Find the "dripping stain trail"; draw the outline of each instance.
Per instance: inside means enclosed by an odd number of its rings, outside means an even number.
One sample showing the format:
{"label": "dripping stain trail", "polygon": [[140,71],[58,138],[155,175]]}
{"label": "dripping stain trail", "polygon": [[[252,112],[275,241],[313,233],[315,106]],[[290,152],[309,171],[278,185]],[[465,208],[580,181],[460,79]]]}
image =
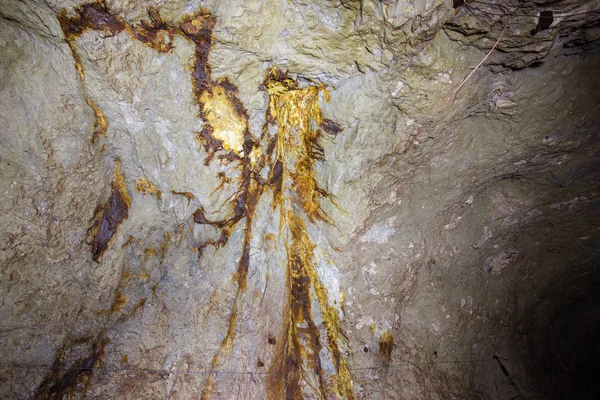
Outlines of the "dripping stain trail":
{"label": "dripping stain trail", "polygon": [[[66,41],[70,48],[81,83],[85,92],[85,73],[75,40],[88,30],[106,33],[110,36],[123,32],[160,53],[170,53],[174,48],[173,39],[176,34],[195,44],[195,60],[192,74],[193,94],[199,108],[200,116],[205,124],[202,131],[196,133],[196,138],[208,155],[204,163],[208,166],[219,151],[220,162],[238,162],[242,168],[242,180],[236,196],[232,201],[233,216],[226,221],[210,222],[204,217],[203,208],[194,213],[194,222],[210,224],[222,230],[221,239],[214,243],[200,243],[199,254],[205,245],[225,246],[235,224],[246,217],[246,231],[243,253],[234,280],[238,285],[238,291],[234,302],[227,335],[213,359],[212,368],[217,368],[221,351],[232,347],[240,293],[245,290],[249,258],[252,218],[260,189],[254,190],[251,180],[253,164],[244,155],[252,152],[256,141],[250,134],[248,127],[248,116],[237,95],[237,87],[225,77],[212,81],[208,55],[212,46],[212,32],[217,18],[201,7],[194,15],[185,16],[179,24],[171,25],[162,19],[157,9],[153,7],[146,8],[150,21],[141,20],[139,24],[130,24],[111,12],[106,1],[100,0],[75,7],[70,17],[64,7],[57,16]],[[129,205],[129,198],[125,190],[124,201],[111,201],[109,205],[115,203],[118,207],[103,206],[94,215],[96,223],[87,231],[91,241],[93,258],[98,261],[109,243],[118,225],[127,215],[127,209],[122,211],[121,203]],[[58,385],[64,383],[69,388],[58,387],[60,396],[65,390],[74,391],[80,376],[90,371],[88,363],[79,370],[80,363],[65,369],[61,360],[57,360],[50,375],[39,389],[39,397],[45,392],[50,395]],[[92,96],[85,93],[86,100],[96,116],[94,131],[90,139],[91,143],[97,143],[100,138],[106,138],[108,122]],[[202,396],[211,392],[213,380],[209,376]],[[214,108],[226,111],[229,118],[221,119],[215,113]],[[194,196],[187,192],[178,192],[189,198]],[[122,186],[124,191],[124,180],[120,174]],[[57,371],[67,371],[61,376]]]}

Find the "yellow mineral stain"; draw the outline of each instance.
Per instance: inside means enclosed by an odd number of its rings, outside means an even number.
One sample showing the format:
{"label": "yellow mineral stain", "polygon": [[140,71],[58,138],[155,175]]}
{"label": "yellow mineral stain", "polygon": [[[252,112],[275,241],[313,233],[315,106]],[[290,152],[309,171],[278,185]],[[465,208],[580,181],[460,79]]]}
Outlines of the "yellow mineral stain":
{"label": "yellow mineral stain", "polygon": [[[230,318],[228,331],[226,336],[222,342],[219,349],[213,357],[211,365],[211,372],[218,368],[220,360],[220,356],[222,353],[231,349],[233,345],[235,334],[235,328],[238,311],[237,311],[239,295],[240,295],[240,290],[238,287],[238,292],[236,296],[236,300],[234,301],[233,310]],[[214,391],[214,384],[215,374],[210,373],[204,385],[201,395],[201,400],[208,400]]]}
{"label": "yellow mineral stain", "polygon": [[225,151],[232,151],[239,156],[244,157],[243,145],[244,143],[244,136],[247,128],[246,121],[236,112],[234,107],[224,88],[220,86],[213,86],[212,91],[204,91],[200,97],[200,101],[203,105],[203,113],[208,124],[212,126],[214,130],[212,136],[221,142]]}
{"label": "yellow mineral stain", "polygon": [[264,242],[268,244],[270,246],[274,246],[276,243],[276,237],[273,233],[269,232],[264,235]]}
{"label": "yellow mineral stain", "polygon": [[124,271],[121,278],[120,287],[126,287],[129,282],[131,279],[136,277],[136,275],[128,270],[124,270]]}
{"label": "yellow mineral stain", "polygon": [[121,164],[119,159],[115,159],[115,168],[114,172],[112,185],[113,191],[117,191],[120,195],[127,208],[129,208],[131,203],[131,199],[128,192],[126,188],[124,177],[121,170]]}
{"label": "yellow mineral stain", "polygon": [[128,300],[128,297],[120,290],[118,290],[112,305],[110,309],[110,313],[120,313],[123,307],[127,304]]}
{"label": "yellow mineral stain", "polygon": [[323,91],[323,97],[326,103],[330,101],[330,90],[326,88],[324,88]]}
{"label": "yellow mineral stain", "polygon": [[131,311],[130,315],[135,318],[138,311],[139,310],[143,311],[146,300],[145,298],[141,298],[136,304]]}
{"label": "yellow mineral stain", "polygon": [[328,382],[326,390],[332,390],[332,392],[340,395],[344,398],[354,398],[351,376],[339,348],[340,334],[339,319],[337,310],[329,304],[327,291],[318,278],[313,259],[313,254],[315,246],[308,237],[306,224],[302,218],[290,215],[290,228],[294,239],[303,250],[304,255],[296,258],[302,260],[302,275],[304,275],[310,280],[310,284],[314,290],[319,304],[323,323],[326,327],[327,345],[332,357],[337,373],[331,377],[331,381]]}
{"label": "yellow mineral stain", "polygon": [[260,158],[262,154],[262,147],[260,146],[255,146],[250,153],[249,158],[250,158],[251,166],[254,167],[256,163]]}
{"label": "yellow mineral stain", "polygon": [[[215,17],[207,13],[185,19],[180,26],[168,27],[155,9],[148,9],[153,25],[132,26],[111,14],[104,3],[83,5],[77,18],[67,18],[64,9],[59,17],[65,37],[71,48],[82,84],[85,76],[73,41],[84,29],[101,29],[113,34],[122,31],[160,52],[170,51],[171,45],[165,40],[175,34],[181,34],[195,42],[197,59],[193,79],[202,117],[206,123],[204,148],[215,151],[221,148],[243,158],[245,149],[251,149],[249,157],[241,160],[243,169],[240,193],[234,206],[235,215],[232,219],[217,223],[227,239],[236,222],[246,217],[246,228],[243,251],[234,280],[238,285],[227,333],[211,363],[211,372],[219,367],[221,353],[233,349],[237,318],[242,306],[249,266],[253,216],[265,185],[273,188],[275,201],[280,211],[280,236],[285,238],[288,260],[285,266],[288,280],[282,328],[275,359],[270,369],[274,368],[285,373],[273,375],[271,381],[276,389],[268,394],[269,398],[303,398],[306,391],[313,391],[318,398],[354,398],[350,377],[338,345],[340,338],[339,320],[336,309],[328,304],[327,291],[318,278],[313,257],[315,246],[309,238],[305,220],[330,222],[318,199],[331,196],[317,185],[314,171],[315,161],[324,159],[323,148],[318,144],[322,133],[319,127],[327,128],[318,102],[321,91],[326,102],[330,99],[329,93],[323,85],[310,83],[301,85],[274,67],[269,71],[265,82],[269,96],[266,122],[277,124],[275,163],[270,166],[269,181],[260,183],[252,174],[261,168],[271,155],[272,147],[266,156],[249,133],[245,109],[237,97],[235,86],[227,80],[213,82],[210,78],[210,67],[207,63]],[[117,161],[112,187],[126,211],[131,202]],[[107,123],[103,113],[88,95],[87,99],[97,118],[92,142],[106,135]],[[320,354],[325,345],[332,357],[336,373],[326,373],[321,365]],[[327,343],[321,343],[320,328],[313,322],[311,305],[320,307]],[[118,289],[110,313],[119,312],[128,303],[128,298]],[[138,181],[137,189],[144,193],[155,193],[160,199],[161,193],[152,183]],[[207,399],[214,390],[214,374],[210,373],[202,392],[202,399]],[[133,307],[132,314],[144,306],[145,298]],[[190,201],[195,198],[188,192],[172,192],[184,195]],[[146,254],[150,259],[156,250],[147,248]],[[84,19],[87,15],[97,18],[91,24]],[[160,248],[164,256],[169,237]],[[151,288],[155,297],[158,283]],[[276,345],[275,338],[269,337],[269,343]],[[105,211],[101,208],[99,214],[102,218]],[[315,376],[316,382],[307,375]]]}
{"label": "yellow mineral stain", "polygon": [[162,199],[162,193],[154,184],[150,182],[145,178],[138,178],[136,181],[136,188],[138,192],[146,194],[149,193],[156,195],[156,196],[159,200]]}
{"label": "yellow mineral stain", "polygon": [[[316,245],[310,240],[305,220],[331,222],[321,207],[319,199],[330,195],[318,186],[315,177],[315,161],[324,159],[323,149],[318,142],[322,134],[320,128],[324,122],[319,103],[319,93],[323,91],[323,100],[329,100],[330,94],[323,85],[302,86],[274,67],[267,74],[265,85],[269,94],[269,102],[266,119],[269,123],[277,125],[276,164],[272,168],[270,182],[275,192],[274,199],[280,210],[280,236],[285,237],[288,261],[286,271],[288,285],[281,332],[274,360],[269,367],[271,372],[285,371],[284,375],[273,374],[269,379],[268,399],[286,398],[291,399],[303,398],[307,388],[320,398],[355,398],[350,374],[339,347],[341,339],[338,310],[329,304],[327,290],[318,278],[314,256]],[[319,307],[326,333],[326,343],[322,343],[320,329],[314,324],[311,308],[314,304],[314,296]],[[336,373],[326,373],[321,363],[320,354],[325,347],[330,354]],[[312,380],[307,375],[316,375]]]}
{"label": "yellow mineral stain", "polygon": [[152,248],[148,248],[144,250],[144,252],[148,260],[152,259],[152,258],[156,252],[156,250]]}
{"label": "yellow mineral stain", "polygon": [[74,38],[71,36],[66,38],[66,40],[70,48],[74,58],[76,66],[76,69],[78,73],[80,80],[82,84],[85,84],[85,77],[82,66],[80,57],[78,55]]}
{"label": "yellow mineral stain", "polygon": [[168,247],[170,241],[172,237],[172,235],[170,232],[166,232],[164,235],[164,237],[163,241],[160,246],[160,248],[161,256],[164,258],[166,254]]}
{"label": "yellow mineral stain", "polygon": [[150,278],[150,276],[146,270],[144,269],[143,268],[141,273],[140,271],[139,278],[139,279],[144,281]]}
{"label": "yellow mineral stain", "polygon": [[[99,137],[102,136],[106,137],[107,127],[108,123],[103,113],[95,103],[91,97],[87,96],[88,103],[92,108],[94,112],[95,116],[95,125],[94,132],[90,140],[92,143],[96,143]],[[83,74],[83,72],[80,73]]]}
{"label": "yellow mineral stain", "polygon": [[180,195],[185,197],[188,199],[188,203],[195,199],[195,195],[190,192],[184,191],[171,191],[172,194],[176,195]]}
{"label": "yellow mineral stain", "polygon": [[382,360],[384,367],[389,367],[391,360],[391,354],[393,349],[395,345],[395,341],[391,331],[387,328],[381,335],[379,342],[379,354]]}
{"label": "yellow mineral stain", "polygon": [[318,127],[324,122],[319,103],[319,92],[326,89],[321,85],[302,87],[296,82],[283,75],[281,71],[274,68],[269,72],[266,82],[267,91],[270,95],[267,113],[267,120],[275,120],[278,128],[277,137],[277,160],[282,162],[286,169],[285,173],[289,174],[293,191],[310,221],[322,221],[331,222],[319,203],[319,198],[330,196],[327,192],[318,187],[314,174],[315,161],[323,158],[323,149],[318,143],[322,133]]}

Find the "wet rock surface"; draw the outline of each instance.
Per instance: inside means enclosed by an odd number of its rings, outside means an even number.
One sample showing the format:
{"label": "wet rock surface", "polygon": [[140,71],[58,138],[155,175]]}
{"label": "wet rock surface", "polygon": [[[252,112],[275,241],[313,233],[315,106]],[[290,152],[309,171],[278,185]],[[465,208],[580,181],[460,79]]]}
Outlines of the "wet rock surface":
{"label": "wet rock surface", "polygon": [[0,355],[0,398],[229,399],[233,398],[564,399],[597,397],[598,323],[600,157],[599,2],[593,1],[228,1],[142,3],[130,1],[66,2],[5,0],[0,7],[0,218]]}

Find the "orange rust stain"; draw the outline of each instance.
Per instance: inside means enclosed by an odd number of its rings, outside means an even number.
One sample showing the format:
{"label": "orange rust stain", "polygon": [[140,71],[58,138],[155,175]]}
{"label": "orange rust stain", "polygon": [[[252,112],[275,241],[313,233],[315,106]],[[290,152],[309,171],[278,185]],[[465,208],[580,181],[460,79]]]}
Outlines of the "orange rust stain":
{"label": "orange rust stain", "polygon": [[213,194],[225,188],[225,184],[228,184],[232,182],[232,178],[226,176],[224,172],[218,172],[217,175],[218,179],[219,177],[220,182],[219,186],[213,190],[212,194]]}
{"label": "orange rust stain", "polygon": [[[70,48],[81,82],[85,85],[85,74],[75,41],[86,30],[100,31],[109,36],[113,36],[123,31],[132,37],[161,53],[167,53],[173,49],[173,37],[177,34],[184,34],[178,26],[169,26],[161,17],[157,9],[153,7],[147,7],[150,22],[142,20],[139,25],[132,25],[111,13],[106,2],[102,0],[97,1],[80,5],[74,9],[74,15],[69,17],[66,8],[61,9],[57,17],[66,41]],[[96,118],[94,133],[89,140],[95,144],[100,136],[106,137],[107,121],[103,113],[90,96],[86,94],[86,101],[93,110]]]}
{"label": "orange rust stain", "polygon": [[290,229],[292,237],[291,243],[286,244],[288,255],[287,276],[289,284],[283,319],[283,324],[280,334],[274,360],[269,367],[271,372],[285,371],[285,374],[273,374],[269,376],[269,386],[268,399],[296,399],[303,398],[303,387],[309,385],[310,370],[317,374],[317,386],[314,390],[324,396],[325,390],[319,354],[321,346],[318,330],[312,319],[311,312],[310,289],[310,279],[306,265],[312,261],[312,254],[314,247],[304,234],[297,219],[290,210],[285,218],[286,224],[291,223]]}
{"label": "orange rust stain", "polygon": [[145,178],[138,178],[136,181],[136,188],[138,192],[145,194],[150,193],[156,195],[156,196],[159,200],[162,199],[162,193],[154,184],[150,182]]}
{"label": "orange rust stain", "polygon": [[[343,398],[354,398],[351,376],[339,348],[340,335],[339,320],[336,309],[328,304],[327,292],[318,279],[313,258],[315,246],[308,236],[305,221],[288,209],[285,221],[292,239],[286,245],[288,252],[288,275],[289,285],[284,317],[284,327],[280,333],[280,338],[274,361],[270,367],[271,371],[289,371],[283,376],[269,375],[269,398],[303,398],[303,394],[307,387],[312,387],[317,397],[332,398],[339,396]],[[319,329],[314,322],[311,309],[313,291],[315,295],[326,330],[326,343],[322,343]],[[319,355],[324,347],[331,354],[336,374],[330,375],[325,373]],[[309,374],[316,375],[318,386],[310,385]]]}
{"label": "orange rust stain", "polygon": [[385,330],[382,334],[379,341],[379,354],[382,360],[383,366],[387,368],[390,364],[391,360],[391,355],[392,351],[395,346],[395,341],[390,330]]}
{"label": "orange rust stain", "polygon": [[186,197],[188,200],[188,204],[193,200],[195,199],[195,196],[190,192],[171,191],[172,194],[176,195],[180,195]]}
{"label": "orange rust stain", "polygon": [[127,240],[122,246],[122,248],[124,248],[132,244],[135,239],[134,236],[130,235],[129,235]]}
{"label": "orange rust stain", "polygon": [[81,398],[85,398],[90,387],[95,369],[101,366],[104,360],[106,339],[101,339],[92,343],[91,354],[87,357],[79,359],[75,362],[67,370],[63,367],[66,356],[65,354],[68,347],[78,344],[82,344],[89,340],[87,337],[70,343],[65,343],[61,349],[57,352],[51,371],[38,387],[32,398],[39,400],[53,400]]}
{"label": "orange rust stain", "polygon": [[148,248],[144,250],[144,254],[145,254],[148,260],[152,259],[152,258],[156,252],[156,250],[152,248]]}
{"label": "orange rust stain", "polygon": [[319,103],[319,92],[325,90],[325,86],[319,85],[300,87],[299,83],[289,78],[287,74],[276,68],[271,68],[267,73],[264,85],[269,95],[269,104],[266,117],[267,124],[277,126],[276,161],[272,171],[270,180],[275,190],[275,204],[281,204],[283,200],[281,193],[283,179],[289,179],[292,190],[297,197],[300,204],[311,222],[320,221],[331,222],[321,207],[319,199],[332,197],[326,191],[319,187],[314,176],[315,161],[324,159],[324,151],[319,142],[324,133],[335,135],[341,131],[341,127],[332,121],[323,118]]}
{"label": "orange rust stain", "polygon": [[[339,347],[341,336],[337,309],[329,305],[327,291],[318,278],[313,257],[316,246],[310,240],[303,216],[311,222],[322,221],[332,223],[321,207],[320,199],[332,197],[317,185],[314,169],[316,161],[324,159],[324,151],[318,140],[325,134],[334,135],[341,131],[341,127],[332,121],[323,118],[319,103],[319,92],[326,90],[323,85],[302,86],[278,69],[273,68],[268,71],[264,85],[269,95],[269,104],[266,117],[267,125],[277,125],[275,162],[271,169],[269,183],[274,193],[274,208],[280,207],[280,229],[286,238],[288,288],[282,327],[274,360],[269,367],[270,372],[286,371],[286,374],[270,374],[268,398],[273,399],[292,399],[303,398],[309,389],[314,397],[331,398],[355,398],[351,377]],[[320,331],[313,320],[312,301],[314,295],[317,301],[326,331],[326,342],[322,342]],[[335,368],[335,374],[325,372],[319,355],[324,348],[329,352]],[[323,98],[328,99],[329,95],[326,91]]]}
{"label": "orange rust stain", "polygon": [[164,239],[160,246],[161,257],[165,258],[168,247],[170,241],[172,237],[172,233],[168,232],[164,234]]}
{"label": "orange rust stain", "polygon": [[[72,17],[67,16],[67,11],[63,8],[58,15],[58,19],[63,33],[72,53],[81,82],[85,84],[85,76],[81,60],[76,48],[75,39],[79,36],[87,29],[101,30],[114,35],[124,29],[125,25],[121,20],[113,16],[108,12],[106,4],[102,1],[81,5],[75,9],[76,16]],[[107,125],[107,121],[103,113],[89,95],[86,95],[86,101],[93,110],[95,115],[95,125],[94,132],[89,140],[95,144],[100,136],[106,137]]]}
{"label": "orange rust stain", "polygon": [[128,297],[120,290],[118,290],[112,305],[110,309],[111,314],[115,313],[119,313],[121,312],[123,307],[128,303]]}
{"label": "orange rust stain", "polygon": [[128,359],[128,355],[126,354],[124,354],[121,359],[122,363],[128,363],[129,361]]}
{"label": "orange rust stain", "polygon": [[128,216],[128,211],[131,201],[125,186],[124,178],[121,172],[119,159],[115,159],[115,169],[111,186],[111,195],[107,203],[97,206],[94,215],[94,222],[87,232],[87,240],[90,241],[93,259],[98,262],[100,258],[108,247],[119,226]]}
{"label": "orange rust stain", "polygon": [[[252,225],[257,204],[264,189],[263,185],[253,179],[254,169],[258,164],[246,155],[256,153],[257,140],[250,134],[248,127],[248,117],[246,111],[238,97],[237,87],[226,78],[221,78],[213,82],[210,75],[211,70],[207,60],[214,20],[204,18],[202,22],[206,28],[203,43],[196,42],[197,57],[192,79],[201,115],[206,124],[204,128],[197,136],[208,155],[205,164],[209,164],[220,150],[228,152],[218,157],[223,161],[238,163],[241,170],[239,189],[229,203],[231,215],[222,221],[210,221],[206,216],[203,208],[198,208],[194,214],[194,222],[201,224],[209,224],[222,231],[220,239],[198,244],[198,256],[208,244],[217,247],[225,245],[235,225],[245,218],[245,229],[242,252],[233,280],[238,286],[231,313],[227,333],[213,359],[211,365],[212,372],[219,366],[221,354],[230,351],[233,345],[241,298],[246,289],[250,258],[250,242],[252,238]],[[210,373],[206,381],[201,395],[201,399],[208,399],[214,390],[214,375]],[[195,26],[189,27],[181,27],[191,35],[196,35]],[[228,129],[231,132],[224,135],[223,131]],[[222,182],[226,182],[228,178],[222,177]],[[214,109],[221,110],[215,113]]]}
{"label": "orange rust stain", "polygon": [[139,279],[144,281],[150,278],[150,276],[146,270],[144,269],[143,268],[139,275]]}
{"label": "orange rust stain", "polygon": [[146,300],[145,298],[141,298],[132,309],[130,314],[131,316],[131,317],[135,318],[138,311],[139,310],[143,311]]}
{"label": "orange rust stain", "polygon": [[150,23],[145,20],[141,20],[140,25],[135,26],[127,24],[125,24],[125,31],[131,36],[157,51],[161,53],[166,53],[172,50],[174,46],[172,43],[174,35],[178,33],[178,29],[174,27],[169,27],[160,15],[159,11],[155,7],[149,6],[147,10],[150,19]]}
{"label": "orange rust stain", "polygon": [[205,117],[207,123],[213,127],[212,137],[220,141],[225,151],[232,151],[239,156],[244,156],[244,150],[243,148],[245,131],[248,129],[247,124],[243,117],[237,114],[235,109],[225,90],[222,86],[214,86],[211,91],[204,91],[199,99],[203,105],[202,113]]}
{"label": "orange rust stain", "polygon": [[[148,8],[150,22],[142,21],[140,25],[132,25],[111,14],[105,2],[99,1],[75,8],[75,17],[68,17],[64,9],[59,15],[59,22],[71,49],[81,81],[86,81],[74,40],[87,28],[115,35],[122,31],[160,52],[170,52],[174,35],[181,35],[195,44],[195,60],[191,75],[194,96],[205,125],[195,136],[207,153],[206,166],[216,157],[223,163],[236,163],[241,170],[236,193],[229,202],[230,216],[222,220],[210,221],[201,206],[194,214],[194,222],[201,224],[210,224],[221,231],[220,239],[197,244],[199,258],[205,246],[224,246],[237,223],[244,219],[245,225],[242,253],[233,280],[238,286],[229,321],[228,331],[211,363],[212,372],[219,366],[221,355],[233,347],[237,319],[242,295],[246,289],[250,258],[250,245],[253,221],[259,199],[267,188],[273,191],[275,208],[280,209],[280,235],[286,236],[288,288],[282,328],[279,341],[270,336],[269,343],[277,345],[276,356],[269,370],[287,370],[287,374],[273,374],[269,379],[269,398],[298,398],[304,396],[304,390],[314,390],[316,397],[335,397],[354,398],[350,376],[338,346],[340,331],[336,309],[328,304],[327,292],[317,277],[313,257],[315,246],[308,236],[304,218],[311,222],[332,222],[321,207],[320,199],[333,197],[317,185],[314,170],[316,161],[324,159],[324,151],[318,140],[325,134],[335,136],[342,128],[332,121],[323,118],[319,104],[319,93],[328,102],[330,94],[323,84],[302,84],[289,78],[287,74],[275,68],[269,69],[264,85],[270,97],[261,143],[249,132],[247,112],[238,96],[237,87],[226,77],[213,80],[208,60],[216,18],[204,9],[184,18],[179,25],[170,25],[162,19],[156,9]],[[312,319],[311,296],[315,296],[325,323],[326,341],[322,343],[319,329]],[[93,141],[106,134],[107,120],[89,96],[88,102],[96,114],[96,126]],[[320,351],[325,348],[331,354],[336,374],[326,373],[321,365]],[[207,399],[214,390],[214,374],[210,373],[202,391],[202,399]],[[111,312],[119,311],[129,300],[118,290]],[[187,197],[189,202],[195,198],[190,192],[171,192]],[[106,212],[101,206],[97,220],[100,226]],[[268,126],[277,126],[276,135],[267,135]],[[260,171],[268,167],[268,179],[262,178]],[[101,229],[95,225],[92,230],[94,239]],[[142,185],[143,190],[155,193],[150,185]],[[163,255],[166,250],[167,238],[161,247]],[[155,250],[147,249],[146,253],[150,258]],[[222,184],[231,182],[228,178],[222,177]],[[151,287],[155,297],[158,284]],[[143,306],[139,301],[132,312]],[[300,215],[294,214],[296,209],[302,210]],[[108,245],[112,232],[100,255]],[[128,206],[130,199],[121,201]],[[274,235],[268,239],[275,241]]]}

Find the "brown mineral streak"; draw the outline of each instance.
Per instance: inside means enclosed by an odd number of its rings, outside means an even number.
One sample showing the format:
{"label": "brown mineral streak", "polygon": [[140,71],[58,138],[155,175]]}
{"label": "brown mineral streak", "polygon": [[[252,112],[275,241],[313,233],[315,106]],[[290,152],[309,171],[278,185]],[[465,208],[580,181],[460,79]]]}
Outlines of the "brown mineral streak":
{"label": "brown mineral streak", "polygon": [[140,178],[136,180],[136,187],[137,191],[144,194],[151,193],[155,195],[159,200],[162,199],[162,193],[154,184],[150,182],[145,178]]}
{"label": "brown mineral streak", "polygon": [[[81,82],[85,84],[85,76],[81,60],[76,48],[75,39],[79,36],[87,29],[107,31],[112,34],[116,34],[124,29],[125,24],[117,18],[111,15],[106,8],[106,4],[101,0],[96,3],[90,3],[79,6],[76,10],[77,15],[73,17],[68,17],[66,9],[63,8],[58,15],[58,19],[66,40],[71,50]],[[86,94],[85,96],[87,104],[93,109],[95,116],[95,125],[94,132],[90,139],[92,143],[96,142],[100,136],[106,137],[107,123],[103,113],[90,96]]]}
{"label": "brown mineral streak", "polygon": [[[107,342],[106,339],[100,339],[92,343],[92,348],[91,355],[85,358],[77,360],[71,367],[61,374],[65,349],[69,346],[66,345],[58,352],[49,375],[45,379],[38,387],[33,397],[38,400],[61,400],[65,398],[70,399],[75,398],[79,390],[80,398],[85,398],[89,389],[92,380],[94,369],[99,367],[103,360],[105,346]],[[79,341],[86,342],[85,338]],[[79,343],[77,342],[71,344],[74,345]]]}
{"label": "brown mineral streak", "polygon": [[127,297],[121,290],[118,290],[116,294],[112,305],[110,311],[111,314],[116,313],[120,313],[122,312],[122,308],[127,304],[129,299]]}
{"label": "brown mineral streak", "polygon": [[390,330],[385,330],[381,336],[379,343],[379,354],[382,360],[383,366],[387,368],[390,364],[391,360],[391,354],[393,349],[395,345],[395,341],[392,335]]}
{"label": "brown mineral streak", "polygon": [[[142,21],[140,26],[131,25],[110,13],[105,2],[99,1],[75,8],[76,17],[68,17],[64,8],[58,16],[65,38],[71,49],[82,84],[85,76],[74,40],[87,29],[109,32],[115,34],[123,31],[159,52],[168,52],[173,48],[172,39],[177,33],[195,44],[195,60],[191,74],[193,93],[205,127],[195,135],[207,154],[204,164],[209,165],[216,156],[222,162],[236,162],[241,169],[238,190],[229,203],[232,216],[218,221],[210,221],[201,206],[194,214],[194,222],[201,224],[209,224],[222,231],[220,240],[198,243],[199,258],[205,246],[224,246],[237,223],[245,219],[242,255],[233,279],[237,286],[227,333],[213,357],[211,369],[201,394],[201,399],[208,399],[214,390],[214,371],[219,366],[221,354],[233,347],[237,318],[240,311],[250,265],[250,247],[253,220],[259,200],[266,189],[273,190],[274,206],[280,213],[280,234],[285,234],[288,259],[286,267],[287,281],[283,321],[279,339],[274,360],[269,367],[269,372],[285,372],[268,375],[268,397],[272,399],[304,397],[303,384],[320,397],[340,396],[344,398],[354,398],[350,375],[338,347],[339,325],[337,311],[328,304],[327,293],[317,277],[313,257],[315,246],[308,236],[304,219],[293,211],[299,208],[310,222],[331,222],[319,204],[320,198],[331,198],[330,194],[318,187],[314,174],[315,161],[324,159],[324,152],[319,140],[324,132],[333,136],[343,129],[333,121],[322,118],[318,100],[319,91],[327,101],[329,95],[323,84],[303,87],[275,67],[267,72],[264,85],[270,97],[261,140],[267,150],[262,154],[258,140],[250,134],[247,111],[238,97],[238,89],[226,76],[212,81],[208,56],[212,46],[212,32],[217,19],[204,9],[184,18],[179,26],[170,26],[162,20],[156,8],[148,8],[150,23]],[[130,199],[123,185],[115,186],[109,203],[99,209],[96,223],[91,229],[94,239],[92,246],[95,259],[99,258],[120,222],[126,217]],[[311,288],[316,295],[324,321],[327,343],[321,343],[320,331],[313,320],[311,309]],[[91,97],[86,99],[96,114],[96,126],[92,142],[106,133],[106,119]],[[327,376],[321,365],[320,352],[324,345],[331,352],[336,372],[335,376]],[[119,297],[120,290],[110,311],[118,312],[127,300]],[[225,108],[229,121],[222,122],[215,113],[216,106]],[[268,125],[277,125],[278,133],[269,138]],[[261,179],[261,169],[268,167],[268,180]],[[194,200],[190,192],[172,192]],[[308,374],[316,375],[316,388],[309,380]],[[141,190],[153,192],[152,188],[142,185]],[[135,306],[133,312],[143,306],[143,302]]]}
{"label": "brown mineral streak", "polygon": [[[157,10],[152,7],[147,8],[151,23],[142,20],[139,26],[134,26],[111,14],[105,1],[99,0],[92,3],[86,3],[75,8],[75,16],[69,17],[64,7],[57,16],[66,41],[71,50],[81,82],[85,84],[85,75],[79,54],[74,40],[87,30],[101,31],[113,35],[125,31],[131,36],[160,52],[166,53],[172,49],[172,39],[178,28],[169,28],[161,18]],[[94,132],[90,139],[92,143],[96,143],[100,136],[106,137],[107,123],[103,113],[90,96],[85,94],[86,101],[93,110],[96,118]],[[163,34],[170,39],[165,44]]]}
{"label": "brown mineral streak", "polygon": [[109,199],[106,204],[97,207],[94,218],[94,224],[89,229],[87,234],[89,239],[91,236],[91,248],[93,259],[98,263],[100,258],[108,247],[119,226],[128,216],[128,211],[131,200],[125,186],[124,179],[122,175],[119,160],[115,160],[115,169],[111,186],[111,194]]}
{"label": "brown mineral streak", "polygon": [[[270,95],[265,124],[277,125],[276,160],[271,169],[270,180],[274,195],[274,208],[279,207],[281,215],[280,228],[285,235],[288,258],[287,267],[287,285],[282,327],[274,360],[270,366],[268,398],[273,399],[299,399],[304,397],[303,386],[311,389],[316,397],[327,398],[335,397],[354,398],[350,375],[338,346],[340,331],[337,311],[328,304],[327,292],[317,277],[313,255],[316,247],[309,238],[305,221],[295,210],[302,209],[306,218],[311,222],[322,221],[329,223],[329,219],[320,206],[319,197],[329,198],[330,194],[318,187],[314,174],[315,160],[324,160],[324,152],[319,142],[322,132],[312,126],[321,127],[327,134],[334,135],[341,131],[341,127],[332,121],[323,119],[318,102],[319,91],[325,89],[321,84],[302,87],[281,71],[274,68],[268,72],[264,85]],[[311,287],[316,295],[326,330],[327,343],[322,343],[319,330],[313,319],[311,309]],[[334,377],[328,377],[322,367],[319,354],[325,345],[331,354],[336,372]],[[309,371],[317,377],[316,387],[309,382]],[[288,188],[293,193],[283,193],[284,188]]]}
{"label": "brown mineral streak", "polygon": [[174,195],[178,195],[186,197],[188,200],[188,205],[189,203],[189,202],[195,199],[195,197],[191,192],[183,191],[172,191],[170,192]]}

